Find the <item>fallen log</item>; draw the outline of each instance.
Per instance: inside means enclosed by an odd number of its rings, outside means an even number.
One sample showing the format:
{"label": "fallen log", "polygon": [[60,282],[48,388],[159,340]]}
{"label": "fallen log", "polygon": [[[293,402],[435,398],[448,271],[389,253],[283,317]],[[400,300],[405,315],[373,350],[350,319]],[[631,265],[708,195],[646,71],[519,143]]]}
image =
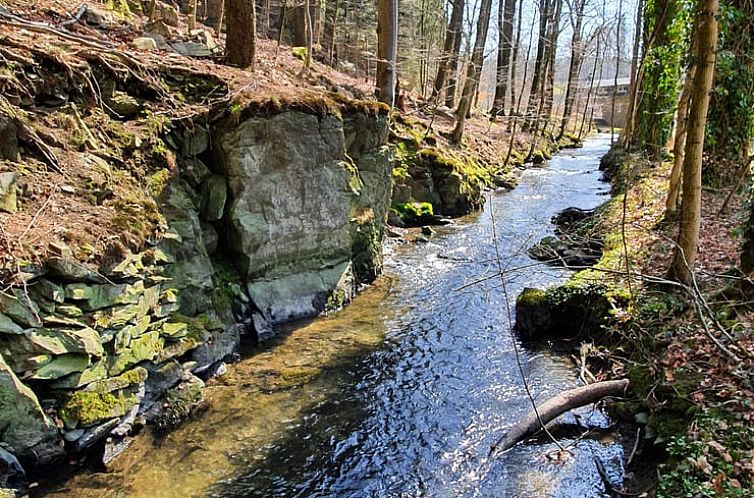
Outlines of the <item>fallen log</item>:
{"label": "fallen log", "polygon": [[620,380],[599,382],[565,391],[551,398],[530,412],[526,416],[513,426],[491,447],[490,455],[499,452],[504,452],[538,431],[545,425],[559,416],[573,409],[593,403],[610,396],[622,396],[625,392],[629,385],[629,380]]}

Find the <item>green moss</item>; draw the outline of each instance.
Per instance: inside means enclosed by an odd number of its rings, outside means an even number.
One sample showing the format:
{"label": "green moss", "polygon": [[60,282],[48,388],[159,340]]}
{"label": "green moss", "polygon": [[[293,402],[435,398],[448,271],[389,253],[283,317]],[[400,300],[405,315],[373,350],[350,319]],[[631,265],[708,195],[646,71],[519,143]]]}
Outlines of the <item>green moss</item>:
{"label": "green moss", "polygon": [[161,415],[155,422],[159,429],[170,429],[175,427],[190,415],[192,411],[202,399],[204,386],[204,382],[194,376],[191,379],[169,390],[166,394],[163,404],[163,410]]}
{"label": "green moss", "polygon": [[305,63],[307,61],[308,55],[308,51],[306,47],[292,47],[291,50],[291,54],[295,57],[301,61]]}
{"label": "green moss", "polygon": [[135,396],[122,393],[115,394],[107,392],[103,393],[95,392],[78,391],[69,397],[58,412],[66,427],[73,428],[77,426],[87,427],[112,418],[123,416],[136,402]]}
{"label": "green moss", "polygon": [[431,222],[434,217],[434,209],[432,204],[427,202],[412,202],[408,203],[396,203],[392,205],[392,209],[399,214],[401,218],[405,223],[412,224],[425,224]]}
{"label": "green moss", "polygon": [[172,174],[170,170],[163,168],[149,176],[147,180],[147,187],[150,194],[155,198],[160,198],[165,191],[172,177]]}

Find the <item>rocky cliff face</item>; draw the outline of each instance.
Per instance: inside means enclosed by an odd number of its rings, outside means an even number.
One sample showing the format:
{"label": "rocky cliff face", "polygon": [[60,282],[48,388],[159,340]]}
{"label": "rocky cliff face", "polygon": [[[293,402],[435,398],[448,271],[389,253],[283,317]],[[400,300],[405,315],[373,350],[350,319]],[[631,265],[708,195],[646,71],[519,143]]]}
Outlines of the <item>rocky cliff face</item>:
{"label": "rocky cliff face", "polygon": [[170,175],[160,170],[148,179],[161,225],[144,248],[97,267],[76,261],[65,246],[61,256],[23,268],[8,292],[0,293],[0,440],[13,453],[0,455],[9,467],[17,468],[16,455],[28,467],[59,461],[66,452],[80,453],[105,441],[105,461],[117,453],[121,441],[146,421],[166,428],[185,417],[200,400],[203,383],[233,359],[244,332],[258,340],[270,331],[266,322],[276,323],[339,308],[353,297],[358,285],[373,280],[381,270],[381,241],[391,195],[391,153],[385,144],[387,131],[386,109],[374,104],[336,104],[329,100],[312,112],[307,105],[258,114],[254,106],[208,126],[185,129],[176,124],[162,142],[178,166]]}
{"label": "rocky cliff face", "polygon": [[238,257],[250,298],[269,321],[275,323],[312,315],[341,305],[351,299],[358,283],[371,281],[379,271],[381,257],[379,246],[389,201],[391,163],[386,145],[387,124],[384,116],[366,119],[358,113],[314,115],[295,110],[270,117],[253,117],[232,128],[220,130],[215,136],[216,156],[230,189],[225,221],[227,248]]}

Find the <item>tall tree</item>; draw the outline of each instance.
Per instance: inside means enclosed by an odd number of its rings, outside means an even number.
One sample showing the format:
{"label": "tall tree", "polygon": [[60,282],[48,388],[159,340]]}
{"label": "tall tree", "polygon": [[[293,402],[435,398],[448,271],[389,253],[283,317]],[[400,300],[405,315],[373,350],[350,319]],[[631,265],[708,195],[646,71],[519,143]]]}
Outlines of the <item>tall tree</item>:
{"label": "tall tree", "polygon": [[637,102],[638,88],[640,87],[644,68],[644,60],[643,53],[640,62],[640,52],[643,28],[642,20],[645,0],[637,0],[637,7],[635,21],[635,27],[629,89],[629,97],[624,125],[619,139],[621,144],[624,148],[629,149],[631,144],[629,139],[633,134]]}
{"label": "tall tree", "polygon": [[569,11],[572,30],[571,47],[571,54],[563,115],[558,136],[558,141],[564,136],[567,126],[572,114],[576,94],[578,90],[578,86],[579,74],[581,69],[583,56],[582,33],[582,29],[586,0],[575,0],[570,6]]}
{"label": "tall tree", "polygon": [[396,65],[397,57],[398,11],[398,0],[378,0],[378,23],[377,27],[378,41],[378,56],[376,80],[378,99],[392,107],[395,103],[397,82],[397,70]]}
{"label": "tall tree", "polygon": [[499,114],[504,114],[505,103],[510,79],[515,76],[510,76],[510,60],[513,41],[513,25],[515,13],[516,0],[499,0],[498,13],[498,42],[497,61],[496,84],[495,93],[491,113],[493,118]]}
{"label": "tall tree", "polygon": [[325,60],[327,64],[334,65],[335,44],[338,13],[340,0],[327,0],[325,7],[325,22],[323,26],[322,39],[322,47],[325,53]]}
{"label": "tall tree", "polygon": [[556,60],[559,34],[561,33],[560,24],[563,2],[563,0],[554,0],[555,4],[555,10],[552,17],[549,22],[548,38],[546,46],[545,57],[545,78],[543,81],[543,112],[540,112],[545,119],[545,128],[551,117],[554,103],[554,78],[556,67]]}
{"label": "tall tree", "polygon": [[189,33],[196,29],[197,2],[197,0],[190,0],[188,4],[187,23],[187,28]]}
{"label": "tall tree", "polygon": [[226,44],[227,62],[232,65],[253,70],[256,52],[256,17],[255,0],[226,0],[228,11],[234,14],[226,18],[227,32]]}
{"label": "tall tree", "polygon": [[480,78],[484,57],[484,50],[486,42],[491,12],[491,0],[481,0],[481,7],[476,29],[476,34],[475,43],[471,59],[468,66],[467,76],[457,110],[457,121],[451,137],[451,142],[458,145],[461,143],[467,115],[470,111],[475,92]]}
{"label": "tall tree", "polygon": [[528,131],[534,123],[535,114],[537,114],[540,107],[540,100],[542,89],[542,83],[545,77],[545,48],[548,42],[548,26],[553,14],[553,0],[539,0],[539,25],[537,49],[532,77],[531,88],[527,108],[527,117],[523,127],[524,131]]}
{"label": "tall tree", "polygon": [[448,61],[446,93],[445,100],[445,105],[450,108],[454,108],[458,81],[458,72],[461,48],[464,36],[463,31],[463,22],[466,3],[462,0],[459,3],[460,15],[453,43],[453,47]]}
{"label": "tall tree", "polygon": [[694,47],[693,54],[687,69],[683,88],[679,100],[676,113],[676,121],[673,151],[673,164],[669,181],[668,193],[666,201],[666,215],[671,216],[676,213],[680,196],[680,184],[683,167],[687,134],[687,123],[689,107],[696,70],[696,64],[692,57],[696,55],[696,47]]}
{"label": "tall tree", "polygon": [[683,166],[683,188],[679,230],[674,258],[670,270],[670,276],[687,285],[692,283],[693,270],[698,251],[701,215],[701,196],[702,160],[707,114],[714,75],[718,28],[717,14],[718,10],[718,0],[700,0],[697,22],[698,29],[696,33],[697,61],[697,68],[694,76],[688,122],[686,148]]}
{"label": "tall tree", "polygon": [[[461,33],[463,20],[464,4],[464,0],[449,0],[452,7],[452,13],[447,27],[442,54],[439,62],[437,74],[434,82],[432,95],[433,99],[438,99],[445,86],[446,77],[450,69],[452,59],[457,59],[457,54],[454,50],[456,46],[456,40],[461,40]],[[457,47],[460,49],[460,42]]]}
{"label": "tall tree", "polygon": [[510,105],[511,113],[515,112],[518,113],[517,99],[516,94],[516,88],[517,68],[518,56],[520,48],[520,44],[523,8],[524,0],[519,0],[519,5],[516,23],[516,36],[514,45],[512,49],[511,62],[510,97]]}
{"label": "tall tree", "polygon": [[614,76],[613,89],[611,99],[610,124],[611,136],[611,146],[614,142],[615,136],[615,125],[614,127],[616,103],[618,92],[618,79],[620,71],[620,67],[622,51],[621,36],[623,12],[623,0],[618,0],[617,24],[616,31],[616,63]]}

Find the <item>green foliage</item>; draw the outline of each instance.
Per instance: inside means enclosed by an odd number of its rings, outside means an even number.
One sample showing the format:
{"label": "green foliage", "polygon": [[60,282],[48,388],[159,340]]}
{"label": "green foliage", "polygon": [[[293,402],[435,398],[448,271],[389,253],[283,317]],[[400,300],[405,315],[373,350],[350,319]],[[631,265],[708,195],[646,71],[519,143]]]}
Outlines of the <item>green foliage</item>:
{"label": "green foliage", "polygon": [[671,458],[668,471],[661,472],[657,494],[658,498],[709,498],[723,496],[727,498],[742,498],[751,496],[751,481],[746,472],[741,472],[742,466],[751,463],[751,450],[754,445],[754,428],[744,424],[734,427],[730,427],[712,414],[703,414],[696,422],[698,428],[693,435],[681,435],[670,438],[667,449]]}
{"label": "green foliage", "polygon": [[709,163],[705,170],[707,183],[725,172],[718,171],[728,163],[732,165],[732,171],[746,157],[748,148],[754,137],[754,64],[744,62],[754,60],[754,25],[750,6],[747,10],[741,0],[729,0],[721,3],[719,46],[716,59],[715,76],[715,83],[711,98],[705,143],[711,154]]}
{"label": "green foliage", "polygon": [[662,147],[667,141],[672,130],[673,119],[680,82],[681,64],[689,46],[687,39],[691,18],[690,13],[694,10],[689,0],[648,0],[645,7],[645,33],[657,33],[654,42],[647,50],[645,58],[645,70],[637,116],[636,142],[639,147],[648,150],[654,158],[659,158]]}

